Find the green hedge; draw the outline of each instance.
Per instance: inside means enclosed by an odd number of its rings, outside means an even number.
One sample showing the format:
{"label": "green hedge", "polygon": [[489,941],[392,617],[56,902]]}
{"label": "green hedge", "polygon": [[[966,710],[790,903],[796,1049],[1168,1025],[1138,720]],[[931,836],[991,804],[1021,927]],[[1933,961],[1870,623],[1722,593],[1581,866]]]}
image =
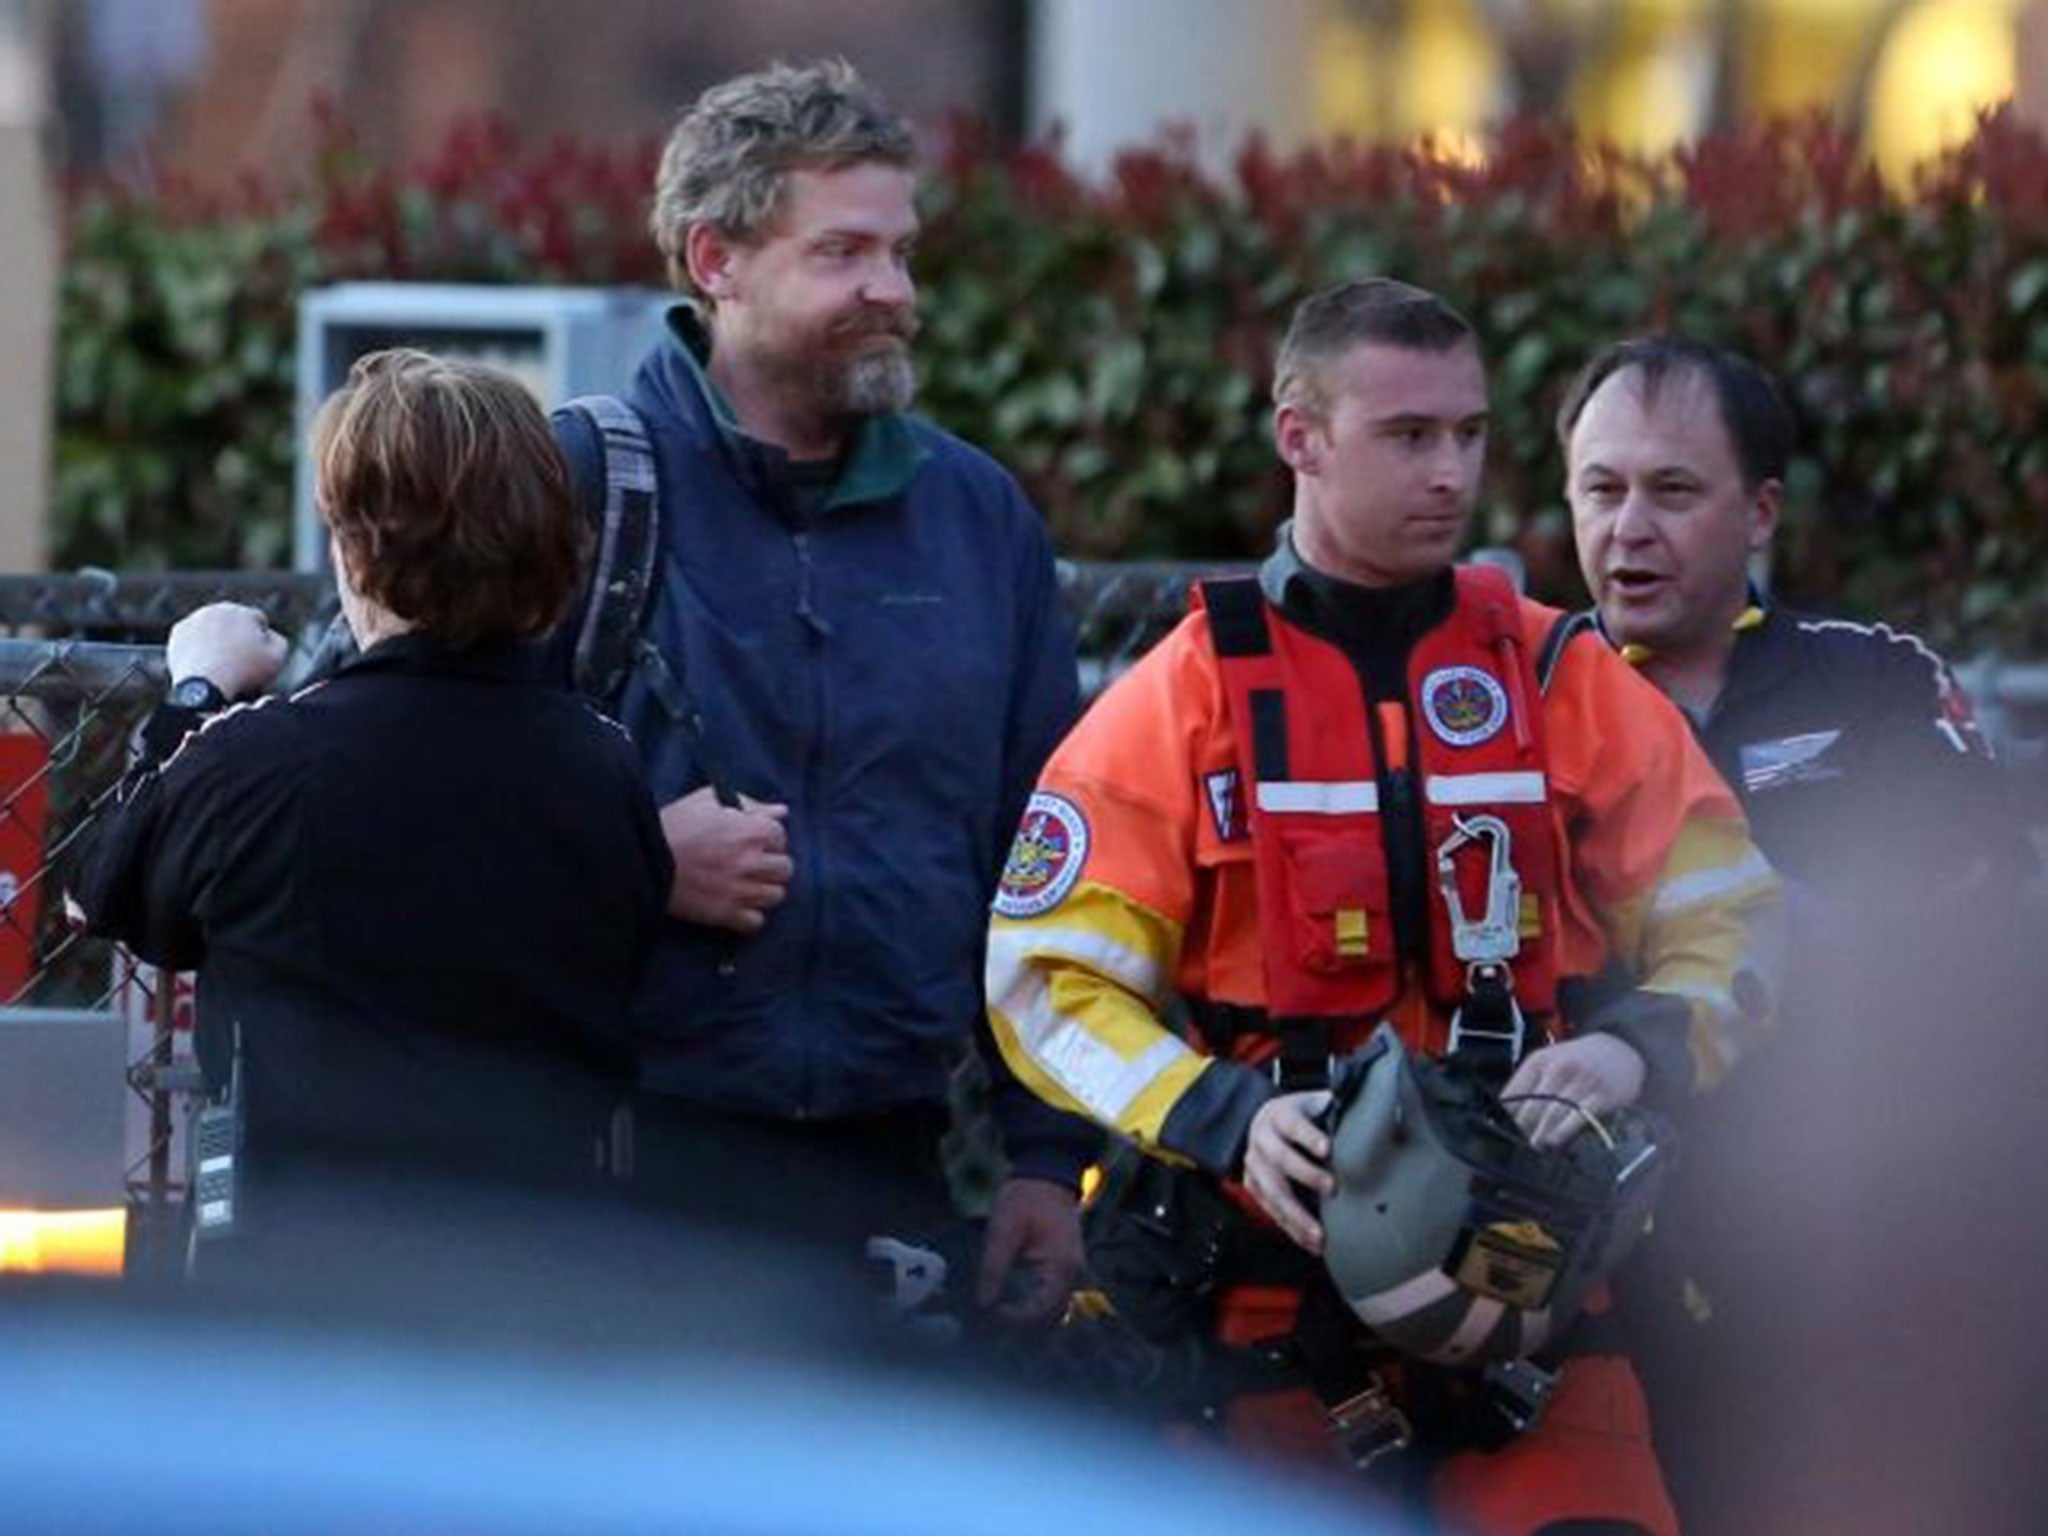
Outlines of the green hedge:
{"label": "green hedge", "polygon": [[[1272,338],[1305,291],[1342,275],[1382,271],[1434,286],[1469,312],[1492,359],[1496,429],[1482,538],[1521,547],[1540,593],[1576,597],[1550,419],[1569,373],[1600,342],[1651,327],[1674,326],[1748,350],[1780,370],[1804,423],[1776,582],[1790,599],[1912,623],[1948,646],[2048,653],[2048,423],[2048,143],[2000,114],[1901,193],[1881,186],[1853,142],[1820,119],[1756,127],[1652,163],[1588,144],[1545,122],[1510,124],[1476,166],[1418,151],[1333,145],[1282,158],[1253,140],[1222,175],[1171,140],[1123,155],[1103,177],[1083,181],[1044,145],[1003,154],[955,128],[931,167],[921,265],[927,410],[1015,467],[1046,511],[1062,551],[1083,557],[1232,556],[1261,551],[1287,492],[1268,445],[1265,402]],[[520,145],[495,124],[460,129],[431,163],[391,175],[369,164],[330,118],[327,144],[295,187],[206,196],[174,183],[147,197],[84,188],[74,195],[61,296],[55,549],[60,564],[221,566],[276,562],[288,538],[293,303],[304,285],[366,277],[448,281],[658,282],[658,265],[640,224],[656,146]]]}

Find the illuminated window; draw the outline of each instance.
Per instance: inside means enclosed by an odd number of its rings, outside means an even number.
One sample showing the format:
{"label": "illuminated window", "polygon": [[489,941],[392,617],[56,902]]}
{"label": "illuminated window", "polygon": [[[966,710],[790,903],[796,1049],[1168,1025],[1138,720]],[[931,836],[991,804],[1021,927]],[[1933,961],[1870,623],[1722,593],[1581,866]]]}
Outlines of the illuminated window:
{"label": "illuminated window", "polygon": [[117,1277],[122,1271],[125,1252],[126,1210],[118,1208],[78,1211],[0,1210],[0,1274],[73,1274]]}
{"label": "illuminated window", "polygon": [[2009,0],[1923,0],[1909,9],[1888,33],[1872,80],[1868,105],[1871,144],[1878,163],[1888,177],[1900,179],[1917,163],[1968,136],[1978,111],[2011,97],[2017,75],[2016,6]]}

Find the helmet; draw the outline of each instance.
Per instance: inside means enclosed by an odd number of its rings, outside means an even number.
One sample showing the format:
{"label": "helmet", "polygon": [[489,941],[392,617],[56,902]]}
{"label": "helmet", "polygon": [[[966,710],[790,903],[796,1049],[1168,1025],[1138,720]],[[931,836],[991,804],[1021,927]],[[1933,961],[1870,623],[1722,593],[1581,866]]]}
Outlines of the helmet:
{"label": "helmet", "polygon": [[1659,1118],[1633,1109],[1594,1119],[1560,1149],[1539,1152],[1521,1133],[1495,1091],[1468,1068],[1411,1054],[1384,1023],[1364,1050],[1343,1063],[1333,1089],[1332,1169],[1337,1189],[1322,1200],[1326,1265],[1348,1307],[1383,1341],[1401,1352],[1445,1366],[1474,1366],[1533,1354],[1572,1321],[1594,1283],[1614,1270],[1644,1229],[1669,1156],[1670,1131]]}

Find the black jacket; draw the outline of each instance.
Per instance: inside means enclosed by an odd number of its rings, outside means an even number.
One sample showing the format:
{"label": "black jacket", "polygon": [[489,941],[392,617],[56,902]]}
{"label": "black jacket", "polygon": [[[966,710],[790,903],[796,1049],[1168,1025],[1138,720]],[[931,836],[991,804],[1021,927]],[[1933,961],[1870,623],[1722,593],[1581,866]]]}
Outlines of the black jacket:
{"label": "black jacket", "polygon": [[1863,901],[1879,890],[1925,892],[1969,879],[1998,855],[2003,782],[1957,684],[1940,658],[1915,637],[1884,626],[1821,618],[1778,607],[1761,607],[1737,635],[1722,693],[1697,731],[1703,746],[1743,803],[1757,845],[1782,875],[1813,892]]}
{"label": "black jacket", "polygon": [[251,1166],[303,1155],[386,1153],[502,1172],[556,1173],[584,1162],[626,1076],[630,998],[665,907],[672,866],[636,756],[621,732],[571,692],[546,682],[526,652],[454,654],[419,636],[388,640],[298,695],[232,708],[206,720],[167,705],[145,726],[142,754],[83,856],[72,894],[90,926],[163,967],[199,970],[199,1053],[212,1083],[224,1080],[235,1026],[241,1033]]}

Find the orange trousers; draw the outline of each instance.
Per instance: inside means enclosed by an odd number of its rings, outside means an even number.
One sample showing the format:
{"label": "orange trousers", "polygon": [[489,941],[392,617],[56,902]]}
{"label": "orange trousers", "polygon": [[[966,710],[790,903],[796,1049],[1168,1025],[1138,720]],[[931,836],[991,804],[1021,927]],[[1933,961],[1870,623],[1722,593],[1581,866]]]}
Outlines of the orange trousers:
{"label": "orange trousers", "polygon": [[[1587,1355],[1567,1360],[1554,1395],[1538,1425],[1497,1449],[1436,1455],[1424,1478],[1428,1511],[1440,1528],[1467,1536],[1536,1536],[1548,1527],[1574,1521],[1626,1523],[1652,1536],[1679,1536],[1679,1528],[1653,1447],[1645,1398],[1632,1366],[1619,1355]],[[1228,1443],[1255,1456],[1329,1468],[1336,1455],[1320,1401],[1306,1387],[1241,1395],[1226,1405],[1224,1423]],[[1244,1344],[1292,1331],[1296,1295],[1290,1288],[1241,1286],[1225,1291],[1217,1325],[1225,1344]],[[1427,1454],[1413,1448],[1398,1455]]]}

